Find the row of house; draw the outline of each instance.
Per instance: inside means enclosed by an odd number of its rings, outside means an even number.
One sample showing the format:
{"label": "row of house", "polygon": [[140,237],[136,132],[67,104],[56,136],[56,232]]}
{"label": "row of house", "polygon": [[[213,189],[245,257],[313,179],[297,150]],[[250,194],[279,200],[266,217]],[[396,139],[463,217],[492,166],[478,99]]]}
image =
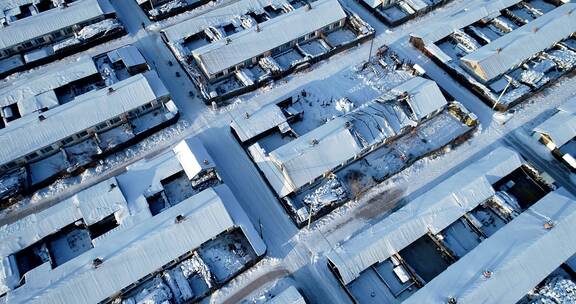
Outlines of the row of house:
{"label": "row of house", "polygon": [[411,39],[412,43],[448,71],[457,79],[470,87],[491,106],[501,110],[505,110],[521,102],[531,94],[554,82],[558,78],[571,72],[576,65],[576,41],[573,35],[576,31],[575,4],[560,0],[534,1],[507,0],[487,3],[482,8],[469,11],[465,10],[455,13],[449,22],[439,25],[430,27],[412,35]]}
{"label": "row of house", "polygon": [[327,255],[329,266],[355,303],[494,303],[498,302],[515,303],[556,269],[576,254],[576,248],[573,244],[574,227],[570,223],[576,215],[575,198],[563,188],[554,190],[553,182],[533,169],[514,151],[501,147],[455,174],[385,218],[337,247]]}
{"label": "row of house", "polygon": [[103,88],[117,82],[146,71],[150,69],[144,58],[137,48],[132,45],[128,45],[111,51],[93,56],[82,56],[72,62],[62,65],[55,65],[27,75],[23,77],[17,77],[5,80],[0,88],[0,129],[10,125],[15,120],[28,115],[41,113],[71,101],[75,98],[88,92]]}
{"label": "row of house", "polygon": [[[451,136],[458,137],[474,129],[474,118],[465,115],[457,119],[447,113],[462,107],[456,103],[449,104],[435,82],[421,77],[414,77],[398,86],[388,94],[384,95],[304,133],[298,133],[296,126],[305,119],[306,113],[298,111],[295,106],[285,102],[278,105],[270,105],[252,114],[234,120],[231,125],[232,131],[245,148],[275,193],[294,220],[301,226],[311,218],[316,218],[347,200],[349,196],[349,185],[345,186],[338,173],[358,160],[380,149],[387,149],[392,143],[416,128],[429,122],[433,125],[432,119],[442,113],[439,124],[450,126],[442,140],[438,140],[439,135],[427,142],[436,149],[453,140]],[[412,155],[403,157],[403,161],[408,161],[422,156],[417,151],[406,151]],[[268,138],[272,141],[281,143],[269,145]],[[460,133],[455,135],[450,132]]]}
{"label": "row of house", "polygon": [[0,303],[151,303],[150,301],[176,303],[197,302],[255,263],[266,251],[265,245],[228,187],[221,182],[214,162],[201,143],[192,137],[176,145],[174,149],[147,160],[142,160],[128,167],[125,173],[108,179],[79,192],[71,197],[43,210],[1,227],[0,258]]}
{"label": "row of house", "polygon": [[0,29],[0,75],[4,76],[15,72],[30,68],[84,49],[125,33],[123,26],[118,20],[114,9],[108,0],[90,0],[62,1],[56,7],[52,1],[41,1],[23,0],[19,2],[7,1],[1,2],[3,13]]}
{"label": "row of house", "polygon": [[221,101],[231,97],[254,89],[270,80],[279,78],[298,69],[320,60],[369,38],[374,34],[374,30],[357,16],[345,10],[337,0],[325,0],[310,2],[295,0],[288,2],[279,0],[272,3],[245,0],[207,12],[201,16],[184,21],[163,30],[164,36],[173,52],[185,67],[193,81],[199,88],[206,102]]}
{"label": "row of house", "polygon": [[532,136],[541,143],[546,146],[555,157],[561,161],[571,169],[576,171],[576,150],[574,150],[576,142],[576,98],[573,98],[557,108],[557,111],[549,118],[532,129]]}
{"label": "row of house", "polygon": [[[16,101],[13,113],[18,109],[43,108],[11,121],[0,132],[1,146],[8,147],[0,152],[0,171],[2,183],[2,201],[19,193],[33,190],[63,174],[69,174],[92,163],[98,158],[139,140],[157,130],[178,120],[178,110],[173,102],[167,89],[154,71],[146,70],[146,66],[136,49],[130,47],[127,61],[123,62],[122,50],[111,51],[102,57],[107,65],[112,65],[112,61],[121,62],[119,69],[105,68],[107,75],[114,78],[106,83],[99,72],[84,77],[88,70],[84,70],[85,65],[93,67],[94,62],[81,60],[78,64],[82,72],[61,78],[46,77],[40,76],[24,83],[17,83],[2,94],[1,101],[9,103]],[[124,63],[134,68],[132,76]],[[75,79],[76,75],[82,77],[81,81]],[[68,86],[74,81],[73,87]]]}
{"label": "row of house", "polygon": [[380,20],[390,26],[397,26],[409,20],[426,13],[434,9],[451,1],[452,0],[359,0],[359,2]]}

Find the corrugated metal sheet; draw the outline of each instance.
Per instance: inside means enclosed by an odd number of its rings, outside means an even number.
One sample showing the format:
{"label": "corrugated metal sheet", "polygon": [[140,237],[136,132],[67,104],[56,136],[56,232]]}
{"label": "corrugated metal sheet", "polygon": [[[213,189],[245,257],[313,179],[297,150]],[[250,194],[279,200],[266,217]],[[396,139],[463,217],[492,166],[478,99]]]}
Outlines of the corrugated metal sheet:
{"label": "corrugated metal sheet", "polygon": [[491,184],[499,178],[505,176],[521,165],[520,159],[516,153],[506,148],[499,148],[490,154],[447,179],[434,188],[412,201],[402,208],[333,250],[327,255],[329,260],[335,265],[344,283],[348,284],[358,277],[360,273],[372,265],[385,260],[430,231],[434,233],[439,232],[484,201],[495,194]]}
{"label": "corrugated metal sheet", "polygon": [[[576,201],[565,189],[561,188],[550,193],[478,246],[406,300],[404,303],[446,303],[449,297],[455,298],[458,303],[515,303],[576,252]],[[549,231],[542,226],[550,220],[555,224]],[[483,271],[489,271],[493,274],[488,278],[483,276]]]}
{"label": "corrugated metal sheet", "polygon": [[556,43],[572,35],[576,30],[576,3],[567,3],[557,8],[527,24],[503,36],[471,53],[460,59],[460,65],[473,73],[484,81],[488,81],[507,72],[511,69],[519,65],[536,54],[551,47]]}

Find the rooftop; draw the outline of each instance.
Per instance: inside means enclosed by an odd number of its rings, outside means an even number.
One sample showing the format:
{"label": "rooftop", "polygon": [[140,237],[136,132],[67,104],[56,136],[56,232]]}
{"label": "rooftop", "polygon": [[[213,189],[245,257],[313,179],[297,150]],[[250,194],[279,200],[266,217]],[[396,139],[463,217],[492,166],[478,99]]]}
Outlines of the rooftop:
{"label": "rooftop", "polygon": [[82,0],[80,1],[72,2],[68,7],[52,9],[24,19],[18,20],[0,29],[0,49],[9,48],[24,42],[53,32],[106,14],[114,13],[114,9],[108,0]]}
{"label": "rooftop", "polygon": [[15,103],[33,103],[34,101],[40,103],[45,103],[44,99],[44,95],[38,96],[41,94],[76,80],[98,73],[98,69],[90,56],[80,56],[75,63],[64,65],[60,65],[53,69],[47,69],[29,76],[16,79],[12,81],[0,84],[0,108]]}
{"label": "rooftop", "polygon": [[576,31],[576,3],[567,3],[556,8],[552,11],[478,49],[460,59],[462,65],[470,70],[483,80],[488,81],[507,72],[511,69],[519,65],[536,54],[549,48],[560,41],[569,37]]}
{"label": "rooftop", "polygon": [[388,258],[430,231],[437,233],[477,206],[493,196],[495,192],[491,184],[510,173],[522,165],[522,161],[517,153],[506,148],[499,148],[447,179],[432,189],[410,202],[402,208],[349,240],[329,253],[328,258],[336,267],[344,283],[348,284],[358,277],[360,273],[369,267]]}
{"label": "rooftop", "polygon": [[[559,266],[576,253],[576,228],[573,224],[576,219],[576,201],[563,187],[549,194],[479,245],[409,298],[405,303],[446,303],[446,298],[453,297],[460,303],[515,303]],[[549,230],[544,228],[545,222],[552,222],[554,226]],[[494,274],[488,278],[482,275],[486,270]]]}
{"label": "rooftop", "polygon": [[90,92],[80,96],[73,101],[42,113],[43,121],[34,115],[26,116],[16,121],[0,131],[0,146],[12,148],[0,150],[0,164],[4,164],[33,152],[109,119],[113,118],[161,97],[170,95],[168,91],[155,72],[146,72],[129,78],[114,84],[107,88]]}
{"label": "rooftop", "polygon": [[258,25],[259,30],[255,27],[250,28],[229,36],[230,43],[225,39],[219,40],[194,50],[192,55],[201,61],[208,74],[216,74],[220,72],[298,38],[345,18],[346,14],[337,0],[313,1],[311,10],[305,6],[262,23]]}
{"label": "rooftop", "polygon": [[[26,284],[6,295],[11,303],[97,303],[102,301],[182,255],[187,253],[219,234],[236,225],[223,200],[214,189],[210,188],[194,196],[162,213],[141,222],[130,229],[121,233],[111,235],[106,241],[81,255],[54,269],[36,268],[34,272],[28,272],[26,276]],[[95,269],[91,265],[95,258],[101,258],[104,262]],[[177,224],[174,219],[179,214],[187,219]]]}
{"label": "rooftop", "polygon": [[558,108],[558,111],[551,117],[534,128],[532,131],[548,135],[557,147],[561,147],[576,136],[576,99],[575,97]]}

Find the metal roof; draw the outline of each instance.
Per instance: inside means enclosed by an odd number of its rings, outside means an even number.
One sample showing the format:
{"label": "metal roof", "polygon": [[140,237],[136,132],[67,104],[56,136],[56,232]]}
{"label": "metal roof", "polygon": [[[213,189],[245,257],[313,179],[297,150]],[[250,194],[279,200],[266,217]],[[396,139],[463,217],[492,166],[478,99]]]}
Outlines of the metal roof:
{"label": "metal roof", "polygon": [[[151,71],[143,74],[138,74],[100,90],[94,91],[81,95],[72,101],[42,113],[44,119],[40,120],[34,115],[29,115],[16,120],[5,128],[0,130],[0,146],[11,148],[0,149],[0,164],[4,164],[24,156],[37,150],[103,122],[151,102],[161,97],[170,95],[168,91],[156,73]],[[113,89],[112,93],[109,88]]]}
{"label": "metal roof", "polygon": [[[563,187],[550,193],[483,242],[407,299],[404,303],[446,303],[449,297],[455,298],[458,303],[516,303],[559,266],[576,253],[576,201]],[[543,227],[546,222],[552,222],[554,226],[548,230]],[[487,270],[492,274],[488,279],[482,274]]]}
{"label": "metal roof", "polygon": [[495,192],[491,185],[520,166],[522,162],[518,154],[506,148],[498,148],[483,158],[460,171],[390,215],[328,253],[328,258],[337,269],[344,283],[348,284],[357,278],[364,270],[373,265],[387,259],[430,231],[437,233],[444,229],[466,213],[493,196]]}
{"label": "metal roof", "polygon": [[259,24],[259,31],[256,26],[231,35],[226,38],[201,47],[192,52],[193,56],[200,61],[208,74],[213,75],[273,49],[286,43],[290,42],[345,18],[346,14],[337,0],[322,0],[311,3],[311,10],[305,6]]}
{"label": "metal roof", "polygon": [[460,59],[461,66],[471,72],[484,81],[488,81],[497,77],[507,72],[511,69],[519,65],[536,54],[549,48],[560,41],[569,37],[576,31],[576,3],[566,3],[529,23],[503,36],[467,55]]}

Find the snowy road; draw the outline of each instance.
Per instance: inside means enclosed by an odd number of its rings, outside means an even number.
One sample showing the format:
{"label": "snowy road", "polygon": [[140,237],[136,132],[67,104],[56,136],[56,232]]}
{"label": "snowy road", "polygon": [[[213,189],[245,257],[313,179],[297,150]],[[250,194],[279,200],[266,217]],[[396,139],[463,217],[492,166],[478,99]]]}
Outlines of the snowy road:
{"label": "snowy road", "polygon": [[[556,163],[545,160],[524,143],[514,137],[513,132],[542,113],[548,112],[576,92],[576,79],[566,79],[561,85],[549,87],[546,101],[537,96],[538,104],[526,104],[503,126],[495,120],[491,109],[408,43],[408,35],[421,29],[431,22],[442,22],[446,17],[463,8],[484,4],[484,0],[457,0],[442,8],[391,31],[353,0],[343,2],[377,29],[374,47],[386,44],[403,57],[419,64],[425,68],[432,79],[480,118],[481,131],[468,142],[443,157],[431,160],[423,159],[367,194],[365,198],[338,209],[314,225],[310,231],[297,229],[266,184],[246,154],[230,134],[229,127],[232,118],[276,101],[306,83],[324,80],[348,67],[367,60],[370,44],[366,43],[314,66],[313,70],[288,77],[277,83],[270,91],[262,90],[239,97],[243,101],[213,112],[196,97],[190,97],[188,92],[195,89],[178,64],[169,65],[168,61],[177,62],[157,31],[142,29],[142,22],[146,27],[151,23],[132,0],[111,0],[129,33],[129,37],[121,40],[125,43],[135,43],[149,62],[156,68],[189,126],[181,135],[132,159],[128,159],[100,175],[91,178],[59,195],[42,201],[2,219],[0,223],[11,222],[27,214],[41,210],[71,194],[123,171],[126,166],[142,158],[148,158],[168,149],[181,139],[193,135],[199,136],[214,159],[224,181],[232,190],[257,229],[262,226],[262,235],[268,247],[267,257],[255,268],[263,273],[256,275],[251,272],[244,273],[207,299],[205,303],[233,303],[247,295],[249,290],[265,284],[270,279],[289,274],[293,277],[304,294],[314,303],[349,303],[348,298],[326,266],[324,253],[397,207],[421,194],[495,147],[504,144],[513,146],[538,167],[545,170],[576,195],[576,189],[570,179],[570,174]],[[176,77],[177,71],[182,77]]]}

